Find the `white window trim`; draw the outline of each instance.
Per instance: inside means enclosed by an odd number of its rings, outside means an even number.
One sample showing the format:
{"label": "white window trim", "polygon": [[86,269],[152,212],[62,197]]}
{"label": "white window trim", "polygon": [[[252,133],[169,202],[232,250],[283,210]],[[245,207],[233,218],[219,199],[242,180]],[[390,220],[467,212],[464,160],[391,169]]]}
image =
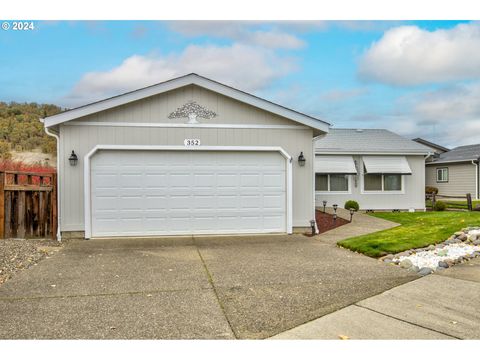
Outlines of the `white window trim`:
{"label": "white window trim", "polygon": [[[436,168],[436,182],[439,183],[448,183],[449,181],[449,174],[448,167],[438,167],[440,168]],[[446,180],[439,180],[439,179],[438,175],[440,170],[444,175],[446,172]]]}
{"label": "white window trim", "polygon": [[387,190],[383,190],[384,188],[384,178],[385,174],[383,174],[378,174],[382,176],[382,190],[374,190],[370,191],[364,189],[364,183],[365,185],[364,177],[365,175],[369,175],[362,172],[361,177],[361,194],[371,195],[378,195],[399,194],[405,194],[405,176],[407,175],[397,174],[386,174],[387,175],[400,175],[401,177],[401,190],[395,190],[391,191]]}
{"label": "white window trim", "polygon": [[[329,191],[331,190],[325,191],[315,190],[315,194],[333,194],[331,195],[340,194],[351,194],[352,192],[351,186],[352,180],[352,175],[346,175],[348,180],[348,190],[344,191]],[[324,175],[328,175],[328,182],[327,180],[328,189],[330,189],[330,175],[342,175],[340,174],[331,174],[315,173],[315,177],[314,178],[316,182],[316,176],[317,174]]]}
{"label": "white window trim", "polygon": [[292,196],[293,192],[293,176],[292,157],[281,147],[257,146],[197,146],[193,147],[177,146],[132,145],[131,145],[97,145],[84,156],[84,202],[85,238],[90,239],[92,235],[91,212],[91,179],[90,162],[93,155],[100,150],[131,150],[170,151],[256,151],[279,152],[285,158],[286,164],[286,188],[287,192],[286,197],[286,232],[291,235],[293,231],[293,200]]}

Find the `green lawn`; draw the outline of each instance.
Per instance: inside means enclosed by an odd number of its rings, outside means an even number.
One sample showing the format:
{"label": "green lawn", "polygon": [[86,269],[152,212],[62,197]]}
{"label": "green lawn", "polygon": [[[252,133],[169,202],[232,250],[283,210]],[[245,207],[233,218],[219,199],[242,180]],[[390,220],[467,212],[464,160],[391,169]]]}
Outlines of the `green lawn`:
{"label": "green lawn", "polygon": [[395,253],[414,248],[418,248],[441,242],[445,240],[455,232],[465,227],[472,226],[480,226],[480,212],[422,212],[410,213],[406,212],[398,213],[386,213],[374,213],[373,216],[401,224],[402,225],[394,228],[366,235],[351,238],[340,241],[338,245],[364,254],[373,257],[379,257],[391,253]]}
{"label": "green lawn", "polygon": [[[467,210],[467,204],[466,200],[462,201],[457,201],[444,199],[440,199],[438,200],[446,203],[448,208],[455,209],[462,209]],[[473,200],[472,202],[474,209],[477,204],[480,204],[480,200]],[[432,205],[431,200],[427,200],[426,203],[426,207],[432,208],[431,207]]]}

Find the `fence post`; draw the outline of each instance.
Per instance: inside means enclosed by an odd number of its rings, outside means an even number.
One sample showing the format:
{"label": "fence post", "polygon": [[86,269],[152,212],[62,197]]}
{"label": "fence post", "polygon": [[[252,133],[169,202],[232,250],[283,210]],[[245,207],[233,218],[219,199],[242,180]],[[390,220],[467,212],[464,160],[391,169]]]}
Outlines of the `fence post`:
{"label": "fence post", "polygon": [[436,194],[434,191],[432,194],[432,210],[436,209],[435,208],[436,198]]}
{"label": "fence post", "polygon": [[3,172],[0,172],[0,237],[1,239],[5,238],[5,204],[4,189],[4,185],[5,177]]}
{"label": "fence post", "polygon": [[468,193],[466,194],[467,204],[468,211],[472,211],[473,209],[473,207],[471,195],[472,194]]}

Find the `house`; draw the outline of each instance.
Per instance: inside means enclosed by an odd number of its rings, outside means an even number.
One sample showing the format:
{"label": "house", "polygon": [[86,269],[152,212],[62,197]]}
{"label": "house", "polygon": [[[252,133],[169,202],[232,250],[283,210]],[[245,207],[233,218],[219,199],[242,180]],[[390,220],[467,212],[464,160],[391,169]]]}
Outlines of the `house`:
{"label": "house", "polygon": [[327,207],[337,203],[341,208],[347,200],[354,200],[358,202],[362,210],[425,210],[425,158],[431,154],[431,150],[426,146],[400,136],[387,130],[379,129],[341,129],[331,128],[328,133],[318,136],[315,142],[315,198],[317,207],[323,207],[323,201],[327,201]]}
{"label": "house", "polygon": [[421,138],[416,138],[412,140],[428,147],[431,151],[432,154],[425,160],[428,161],[432,159],[432,158],[448,151],[450,151],[451,150],[447,148],[432,142],[426,140]]}
{"label": "house", "polygon": [[426,164],[426,185],[436,187],[441,195],[465,197],[467,193],[471,194],[472,198],[479,199],[480,187],[480,171],[479,167],[480,153],[480,144],[472,145],[460,146],[431,158]]}
{"label": "house", "polygon": [[190,74],[172,80],[73,109],[42,119],[46,132],[57,138],[59,189],[59,231],[63,234],[75,232],[86,238],[101,237],[201,234],[257,233],[290,233],[310,228],[310,222],[314,217],[314,138],[329,132],[329,124],[321,120],[273,103],[198,75]]}

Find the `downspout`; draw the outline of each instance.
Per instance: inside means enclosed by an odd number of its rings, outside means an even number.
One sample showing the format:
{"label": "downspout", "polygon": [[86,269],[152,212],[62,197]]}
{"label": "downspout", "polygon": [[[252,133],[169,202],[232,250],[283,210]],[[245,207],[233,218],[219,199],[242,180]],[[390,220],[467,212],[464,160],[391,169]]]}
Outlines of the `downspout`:
{"label": "downspout", "polygon": [[[60,153],[59,149],[60,145],[60,140],[58,135],[50,131],[48,127],[44,127],[44,129],[47,135],[54,137],[56,139],[57,157],[57,241],[61,242],[61,214],[60,199],[61,195],[60,188],[60,173],[59,175],[60,167]],[[41,122],[43,122],[43,119],[40,119]]]}
{"label": "downspout", "polygon": [[424,179],[423,194],[424,202],[423,200],[424,206],[424,212],[426,212],[427,211],[425,198],[426,198],[425,192],[426,184],[426,162],[425,160],[433,154],[432,152],[428,152],[426,156],[424,158]]}
{"label": "downspout", "polygon": [[327,134],[325,133],[316,136],[312,138],[313,159],[312,161],[313,163],[313,168],[312,175],[313,179],[312,183],[313,189],[313,220],[315,220],[315,233],[318,234],[319,232],[318,224],[316,222],[316,205],[315,184],[315,157],[316,159],[315,143],[318,138]]}
{"label": "downspout", "polygon": [[476,182],[475,180],[476,186],[476,194],[475,199],[478,200],[480,195],[480,191],[479,174],[479,169],[480,157],[476,160],[472,160],[472,164],[476,166],[475,176]]}

